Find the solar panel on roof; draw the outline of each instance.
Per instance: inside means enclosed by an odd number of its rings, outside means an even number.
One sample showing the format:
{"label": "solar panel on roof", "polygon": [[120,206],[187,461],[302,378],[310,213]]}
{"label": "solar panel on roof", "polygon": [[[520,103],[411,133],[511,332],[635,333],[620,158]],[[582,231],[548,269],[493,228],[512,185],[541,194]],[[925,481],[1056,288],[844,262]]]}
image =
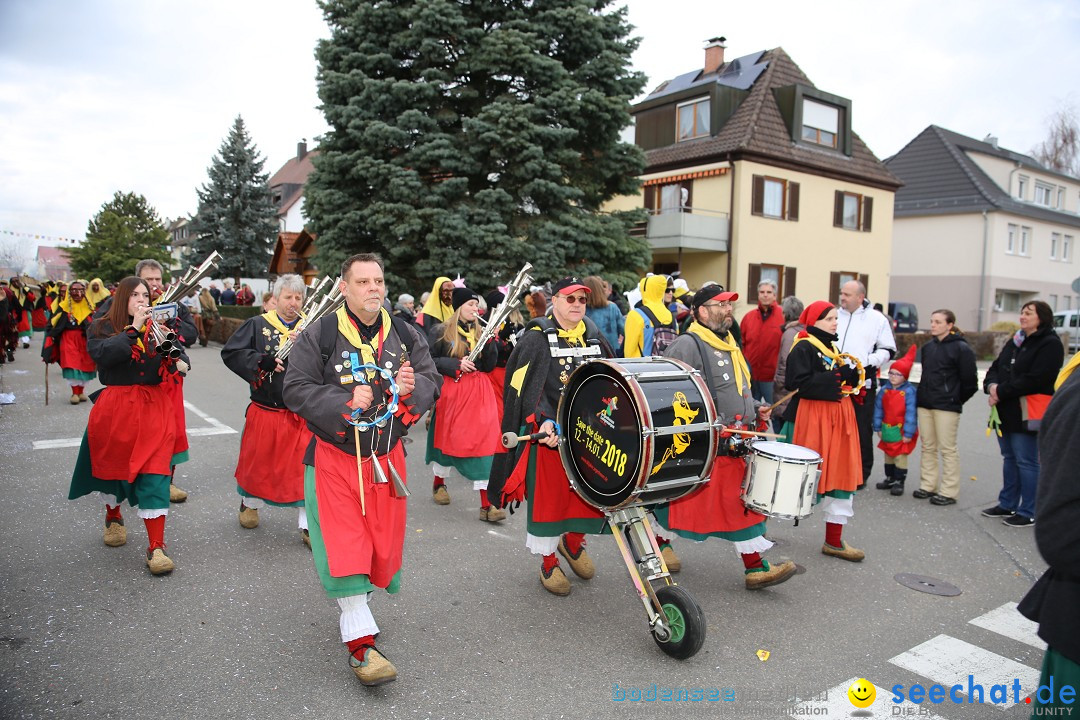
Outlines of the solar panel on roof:
{"label": "solar panel on roof", "polygon": [[701,70],[696,70],[680,75],[662,84],[649,95],[650,99],[679,92],[693,87],[704,86],[714,83],[742,90],[748,90],[767,67],[767,62],[760,62],[766,51],[762,50],[733,60],[725,64],[718,74],[701,77]]}

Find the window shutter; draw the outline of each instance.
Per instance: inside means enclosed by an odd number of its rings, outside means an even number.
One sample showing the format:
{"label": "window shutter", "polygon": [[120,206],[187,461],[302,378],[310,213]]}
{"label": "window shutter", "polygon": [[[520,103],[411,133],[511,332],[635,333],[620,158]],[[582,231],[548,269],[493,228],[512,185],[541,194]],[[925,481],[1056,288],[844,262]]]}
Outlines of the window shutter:
{"label": "window shutter", "polygon": [[752,181],[752,206],[751,210],[753,215],[763,216],[764,192],[764,176],[754,175]]}
{"label": "window shutter", "polygon": [[784,269],[782,281],[783,285],[783,297],[791,296],[796,294],[796,268],[788,266]]}
{"label": "window shutter", "polygon": [[[744,298],[748,303],[752,304],[756,303],[756,297],[757,285],[761,279],[761,264],[749,264],[748,283]],[[751,297],[751,292],[754,295]]]}
{"label": "window shutter", "polygon": [[844,195],[842,191],[836,190],[834,198],[834,227],[843,227],[843,205]]}
{"label": "window shutter", "polygon": [[788,182],[788,199],[787,220],[797,221],[799,214],[799,183],[793,182]]}
{"label": "window shutter", "polygon": [[840,272],[830,272],[829,291],[829,301],[834,305],[838,305],[839,299]]}
{"label": "window shutter", "polygon": [[867,232],[871,231],[873,201],[872,197],[863,197],[863,225],[862,230]]}
{"label": "window shutter", "polygon": [[859,280],[863,285],[866,289],[866,294],[868,298],[870,296],[869,289],[868,275],[864,274],[859,274],[858,277]]}
{"label": "window shutter", "polygon": [[657,205],[657,186],[652,185],[644,188],[644,203],[646,210],[651,213],[656,211]]}

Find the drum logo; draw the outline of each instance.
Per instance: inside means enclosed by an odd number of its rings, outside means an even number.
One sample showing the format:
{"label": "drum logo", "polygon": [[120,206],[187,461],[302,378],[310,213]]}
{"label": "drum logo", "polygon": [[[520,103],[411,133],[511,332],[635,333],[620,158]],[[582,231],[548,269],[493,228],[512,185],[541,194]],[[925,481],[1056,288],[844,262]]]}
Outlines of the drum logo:
{"label": "drum logo", "polygon": [[[691,408],[686,396],[683,392],[677,391],[673,396],[672,407],[675,415],[674,422],[675,426],[691,424],[700,412]],[[666,463],[677,455],[682,454],[690,445],[692,439],[690,433],[677,433],[672,436],[672,445],[667,449],[659,463],[652,468],[650,475],[655,475]]]}
{"label": "drum logo", "polygon": [[618,397],[613,395],[611,398],[600,398],[606,404],[605,408],[595,414],[605,425],[614,430],[615,425],[613,417],[613,413],[617,408]]}

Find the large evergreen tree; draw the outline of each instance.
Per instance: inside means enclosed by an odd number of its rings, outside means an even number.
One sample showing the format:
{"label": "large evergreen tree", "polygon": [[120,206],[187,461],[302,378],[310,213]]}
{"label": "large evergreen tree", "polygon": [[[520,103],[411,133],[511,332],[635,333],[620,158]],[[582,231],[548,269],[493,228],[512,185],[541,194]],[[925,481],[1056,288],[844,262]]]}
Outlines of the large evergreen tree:
{"label": "large evergreen tree", "polygon": [[170,260],[168,251],[169,235],[156,211],[141,194],[117,192],[111,200],[103,204],[101,210],[89,221],[85,242],[68,250],[71,267],[76,276],[88,280],[97,276],[106,282],[115,282],[134,273],[135,264],[140,260],[150,258],[158,260],[167,268]]}
{"label": "large evergreen tree", "polygon": [[238,116],[208,170],[209,182],[198,189],[199,209],[192,223],[192,230],[196,237],[192,247],[199,260],[216,249],[223,257],[219,267],[220,273],[225,276],[261,277],[267,274],[272,250],[277,234],[276,212],[268,184],[268,174],[263,172],[264,162],[247,132],[242,118]]}
{"label": "large evergreen tree", "polygon": [[644,77],[628,68],[635,45],[623,10],[608,10],[609,0],[500,0],[496,2],[446,2],[442,0],[320,0],[332,36],[317,47],[319,94],[330,131],[323,139],[305,190],[305,211],[316,233],[319,265],[328,269],[355,251],[376,250],[387,259],[390,279],[414,288],[425,287],[436,275],[462,273],[477,286],[508,278],[525,260],[534,263],[541,278],[598,272],[629,286],[650,257],[647,242],[626,232],[641,213],[600,213],[600,204],[616,195],[634,192],[644,159],[638,147],[619,141],[620,131],[629,124],[628,102],[643,89]]}

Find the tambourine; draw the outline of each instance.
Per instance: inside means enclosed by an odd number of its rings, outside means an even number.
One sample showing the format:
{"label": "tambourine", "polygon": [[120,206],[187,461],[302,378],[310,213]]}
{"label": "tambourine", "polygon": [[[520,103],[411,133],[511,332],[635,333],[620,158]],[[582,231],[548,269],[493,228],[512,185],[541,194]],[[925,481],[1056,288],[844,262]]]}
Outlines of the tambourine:
{"label": "tambourine", "polygon": [[846,362],[854,367],[859,372],[859,379],[857,384],[853,387],[845,389],[843,385],[841,391],[843,395],[855,395],[862,391],[866,379],[865,370],[862,363],[856,356],[845,353],[840,353],[834,361],[833,366],[834,368],[842,362]]}
{"label": "tambourine", "polygon": [[374,426],[383,424],[397,411],[399,402],[399,388],[390,370],[371,364],[363,364],[352,368],[354,377],[359,383],[368,384],[364,379],[364,371],[371,371],[378,372],[384,379],[388,381],[391,394],[391,398],[384,412],[372,420],[364,421],[359,418],[368,410],[357,409],[352,411],[351,417],[346,421],[350,424],[362,429],[366,429]]}

